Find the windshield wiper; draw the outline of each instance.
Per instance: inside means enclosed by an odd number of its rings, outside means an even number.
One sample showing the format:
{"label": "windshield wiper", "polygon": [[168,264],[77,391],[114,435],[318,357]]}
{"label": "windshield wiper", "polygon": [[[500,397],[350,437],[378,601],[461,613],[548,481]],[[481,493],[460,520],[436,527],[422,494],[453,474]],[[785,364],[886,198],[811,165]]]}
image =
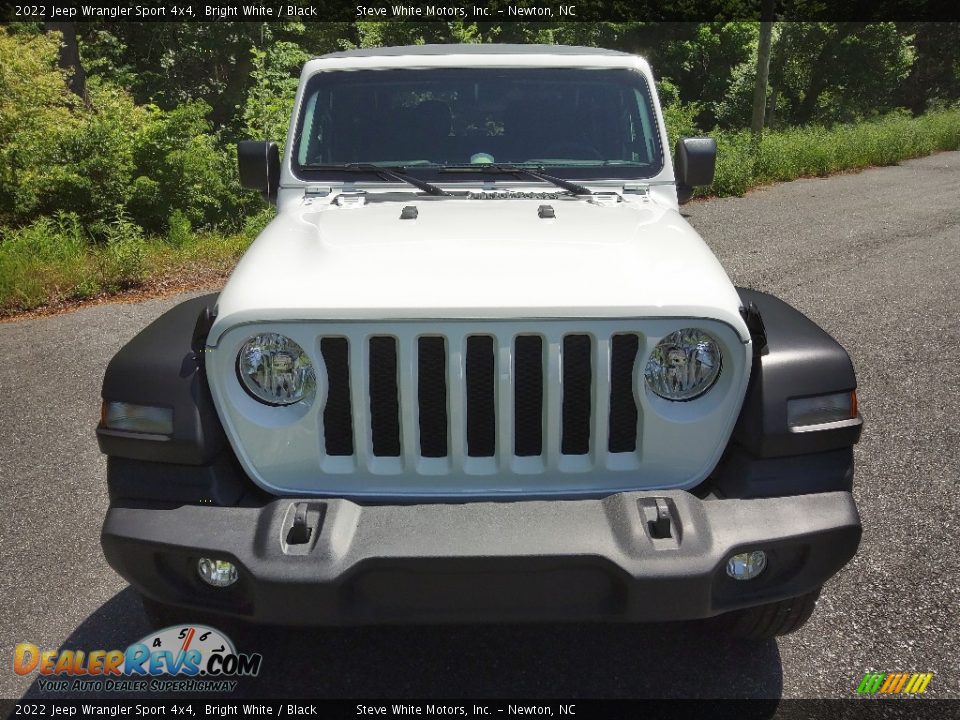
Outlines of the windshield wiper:
{"label": "windshield wiper", "polygon": [[346,163],[344,164],[307,164],[299,166],[306,170],[331,170],[353,172],[361,172],[375,174],[381,177],[407,183],[433,196],[450,196],[450,193],[437,186],[404,173],[405,167],[401,166],[381,166],[370,163]]}
{"label": "windshield wiper", "polygon": [[542,172],[543,166],[527,167],[519,165],[488,163],[480,163],[467,165],[444,165],[440,172],[490,171],[518,175],[527,175],[540,181],[549,183],[566,190],[576,195],[595,195],[593,191],[583,185],[551,175]]}

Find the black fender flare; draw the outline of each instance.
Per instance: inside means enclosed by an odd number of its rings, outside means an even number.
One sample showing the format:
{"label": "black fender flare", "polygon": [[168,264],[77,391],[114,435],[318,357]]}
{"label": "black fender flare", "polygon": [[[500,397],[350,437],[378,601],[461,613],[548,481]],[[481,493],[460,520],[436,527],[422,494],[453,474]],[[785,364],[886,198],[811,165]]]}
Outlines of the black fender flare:
{"label": "black fender flare", "polygon": [[203,363],[203,342],[217,294],[207,294],[180,303],[160,316],[122,347],[109,362],[103,381],[102,396],[105,402],[118,401],[173,409],[173,433],[170,437],[132,434],[104,428],[102,421],[97,429],[98,444],[102,452],[110,456],[137,460],[185,465],[206,465],[229,446],[209,390]]}
{"label": "black fender flare", "polygon": [[825,452],[851,446],[859,440],[863,422],[850,426],[814,432],[792,432],[788,426],[787,403],[788,399],[852,391],[857,387],[855,371],[849,354],[835,339],[802,313],[783,301],[769,294],[737,287],[744,308],[754,305],[759,312],[765,333],[765,348],[755,355],[747,392],[733,435],[735,442],[756,456],[766,458]]}
{"label": "black fender flare", "polygon": [[853,364],[847,352],[834,338],[799,311],[774,296],[754,290],[737,288],[747,317],[755,350],[751,375],[740,414],[723,457],[704,486],[724,497],[756,498],[852,490],[854,468],[853,445],[860,439],[862,420],[849,426],[806,432],[792,432],[788,426],[787,402],[792,398],[853,391],[857,386]]}

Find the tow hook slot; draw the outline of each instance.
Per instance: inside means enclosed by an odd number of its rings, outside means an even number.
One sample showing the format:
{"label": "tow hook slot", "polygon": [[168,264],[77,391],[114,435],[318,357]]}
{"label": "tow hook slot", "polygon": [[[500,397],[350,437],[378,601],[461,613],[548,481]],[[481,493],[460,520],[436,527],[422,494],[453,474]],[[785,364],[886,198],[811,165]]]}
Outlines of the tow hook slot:
{"label": "tow hook slot", "polygon": [[654,509],[655,513],[655,517],[648,521],[651,536],[658,539],[672,538],[670,510],[664,499],[656,499]]}
{"label": "tow hook slot", "polygon": [[324,503],[316,502],[295,502],[289,507],[285,516],[283,525],[282,548],[286,554],[305,554],[310,551],[315,544],[321,530],[326,507]]}
{"label": "tow hook slot", "polygon": [[293,523],[287,535],[287,543],[292,545],[297,544],[306,544],[310,539],[312,533],[312,529],[307,523],[307,511],[308,507],[306,503],[297,503],[295,506],[294,518]]}
{"label": "tow hook slot", "polygon": [[678,547],[680,538],[680,527],[676,510],[674,503],[669,498],[653,497],[651,498],[643,498],[638,501],[640,511],[647,533],[656,546],[663,547]]}

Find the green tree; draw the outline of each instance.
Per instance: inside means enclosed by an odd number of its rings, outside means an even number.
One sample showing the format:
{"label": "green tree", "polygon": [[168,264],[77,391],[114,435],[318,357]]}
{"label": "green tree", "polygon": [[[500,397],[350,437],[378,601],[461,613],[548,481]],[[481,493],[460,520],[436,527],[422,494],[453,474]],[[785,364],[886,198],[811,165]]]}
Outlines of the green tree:
{"label": "green tree", "polygon": [[898,32],[895,23],[784,23],[774,53],[771,69],[771,83],[776,91],[777,114],[792,124],[849,121],[878,114],[892,109],[897,90],[908,75],[915,58],[911,35]]}
{"label": "green tree", "polygon": [[64,165],[70,161],[69,142],[82,124],[82,101],[68,89],[66,72],[58,66],[59,38],[55,35],[15,33],[0,30],[0,223],[11,224],[36,213],[48,200],[54,178],[72,171]]}
{"label": "green tree", "polygon": [[166,228],[169,216],[179,209],[194,227],[207,227],[219,224],[232,224],[239,220],[235,215],[241,207],[250,204],[249,196],[240,194],[234,156],[220,148],[207,118],[210,108],[200,100],[181,104],[169,113],[153,105],[146,106],[147,117],[134,136],[134,169],[132,173],[128,209],[131,218],[147,230],[158,232]]}
{"label": "green tree", "polygon": [[252,81],[243,110],[244,129],[249,139],[267,139],[283,143],[291,116],[300,68],[310,55],[293,42],[279,41],[262,50],[255,47],[251,49],[253,69],[251,75]]}
{"label": "green tree", "polygon": [[900,35],[913,36],[916,58],[896,97],[897,104],[909,108],[915,115],[925,112],[931,104],[957,102],[960,98],[960,23],[903,23],[896,25]]}

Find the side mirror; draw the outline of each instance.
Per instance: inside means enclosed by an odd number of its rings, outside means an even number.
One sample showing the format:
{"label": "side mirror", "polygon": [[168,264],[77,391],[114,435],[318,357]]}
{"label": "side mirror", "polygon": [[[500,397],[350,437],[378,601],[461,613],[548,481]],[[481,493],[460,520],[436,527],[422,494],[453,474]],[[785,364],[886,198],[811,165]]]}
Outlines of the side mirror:
{"label": "side mirror", "polygon": [[264,198],[271,202],[276,202],[280,176],[280,163],[278,147],[275,142],[261,141],[241,141],[237,147],[240,183],[245,188],[259,191]]}
{"label": "side mirror", "polygon": [[674,169],[679,204],[687,203],[692,198],[694,187],[710,185],[713,181],[715,172],[717,145],[713,138],[703,137],[699,138],[682,138],[676,143]]}

